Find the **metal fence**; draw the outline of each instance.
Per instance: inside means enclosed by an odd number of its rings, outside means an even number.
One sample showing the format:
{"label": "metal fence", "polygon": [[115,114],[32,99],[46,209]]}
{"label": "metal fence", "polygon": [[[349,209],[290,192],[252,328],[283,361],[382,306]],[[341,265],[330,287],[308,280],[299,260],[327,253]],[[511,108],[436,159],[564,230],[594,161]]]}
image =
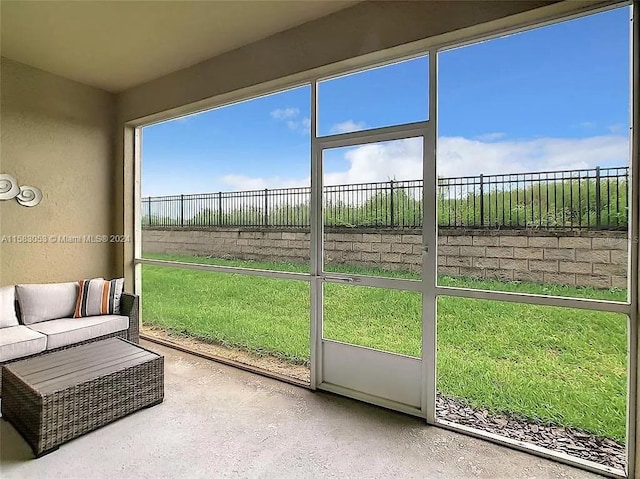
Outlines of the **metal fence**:
{"label": "metal fence", "polygon": [[556,171],[438,179],[438,196],[439,224],[445,226],[467,226],[485,228],[509,227],[514,228],[626,229],[628,215],[629,167],[601,168],[591,169]]}
{"label": "metal fence", "polygon": [[[612,229],[627,229],[629,186],[629,167],[601,168],[589,169],[472,176],[438,179],[438,222],[440,226],[467,228]],[[212,227],[216,226],[306,228],[310,226],[310,187],[290,188],[153,197],[142,198],[142,227]],[[422,226],[423,212],[423,180],[409,180],[329,186],[324,188],[323,210],[324,224],[331,227],[364,227],[413,228]]]}

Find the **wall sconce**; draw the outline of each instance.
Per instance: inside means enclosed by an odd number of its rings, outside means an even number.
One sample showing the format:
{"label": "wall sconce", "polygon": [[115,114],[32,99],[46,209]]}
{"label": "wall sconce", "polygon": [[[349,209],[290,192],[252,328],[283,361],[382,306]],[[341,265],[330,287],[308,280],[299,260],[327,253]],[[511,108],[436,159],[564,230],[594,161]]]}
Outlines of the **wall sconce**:
{"label": "wall sconce", "polygon": [[30,207],[38,205],[41,201],[43,197],[41,190],[36,187],[28,186],[19,186],[17,180],[12,176],[8,174],[0,174],[0,200],[9,200],[15,198],[18,203],[23,206]]}

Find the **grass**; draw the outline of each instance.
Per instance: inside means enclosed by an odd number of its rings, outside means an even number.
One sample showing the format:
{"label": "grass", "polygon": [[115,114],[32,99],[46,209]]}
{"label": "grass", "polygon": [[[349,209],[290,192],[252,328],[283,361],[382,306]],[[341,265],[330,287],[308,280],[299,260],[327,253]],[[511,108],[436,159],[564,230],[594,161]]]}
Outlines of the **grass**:
{"label": "grass", "polygon": [[[577,427],[624,443],[626,396],[626,316],[617,314],[442,296],[438,298],[438,388],[441,392],[495,412],[513,413],[533,420]],[[295,363],[306,363],[309,358],[309,316],[310,290],[307,282],[144,265],[143,270],[143,318],[145,323],[261,354],[275,354]],[[421,293],[336,284],[325,284],[324,334],[327,338],[417,357],[421,357]],[[562,287],[531,284],[440,278],[438,283],[443,285],[605,299],[620,301],[626,299],[626,291]],[[304,265],[212,259],[173,255],[152,255],[158,259],[301,272],[308,270]],[[381,274],[375,270],[342,266],[344,273]],[[382,272],[389,276],[416,278],[410,274]]]}

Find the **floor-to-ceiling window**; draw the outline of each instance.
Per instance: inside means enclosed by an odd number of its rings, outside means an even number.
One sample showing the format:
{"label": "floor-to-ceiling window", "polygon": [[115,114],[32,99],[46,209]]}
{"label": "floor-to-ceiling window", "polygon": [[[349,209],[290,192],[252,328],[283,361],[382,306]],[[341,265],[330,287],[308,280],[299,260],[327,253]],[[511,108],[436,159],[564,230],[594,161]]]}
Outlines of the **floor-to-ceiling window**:
{"label": "floor-to-ceiling window", "polygon": [[424,417],[432,422],[619,476],[627,465],[627,392],[636,395],[627,364],[633,364],[636,297],[630,238],[634,227],[629,101],[629,8],[625,6],[457,48],[430,45],[417,54],[363,70],[309,78],[308,85],[143,128],[141,221],[143,322],[147,334],[307,382],[311,387],[332,391]]}
{"label": "floor-to-ceiling window", "polygon": [[141,211],[142,233],[142,257],[149,262],[142,267],[142,306],[144,332],[158,339],[175,342],[199,351],[308,383],[310,354],[309,222],[310,180],[310,85],[300,87],[145,127],[142,132],[142,192]]}
{"label": "floor-to-ceiling window", "polygon": [[629,305],[630,199],[630,79],[629,7],[623,7],[441,52],[438,56],[438,255],[437,350],[438,421],[472,428],[620,470],[626,467],[627,346]]}

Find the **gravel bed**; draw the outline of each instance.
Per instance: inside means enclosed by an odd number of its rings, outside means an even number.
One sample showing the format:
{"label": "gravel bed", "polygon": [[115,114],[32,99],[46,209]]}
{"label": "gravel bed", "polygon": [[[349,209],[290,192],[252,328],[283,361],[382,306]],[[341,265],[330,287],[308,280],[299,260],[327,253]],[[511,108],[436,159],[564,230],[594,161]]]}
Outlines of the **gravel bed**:
{"label": "gravel bed", "polygon": [[517,417],[495,414],[489,414],[487,410],[471,407],[458,400],[438,395],[436,402],[436,413],[438,418],[489,432],[568,454],[580,458],[618,469],[624,469],[626,460],[625,446],[606,438],[602,438],[589,433],[572,428],[534,423]]}

